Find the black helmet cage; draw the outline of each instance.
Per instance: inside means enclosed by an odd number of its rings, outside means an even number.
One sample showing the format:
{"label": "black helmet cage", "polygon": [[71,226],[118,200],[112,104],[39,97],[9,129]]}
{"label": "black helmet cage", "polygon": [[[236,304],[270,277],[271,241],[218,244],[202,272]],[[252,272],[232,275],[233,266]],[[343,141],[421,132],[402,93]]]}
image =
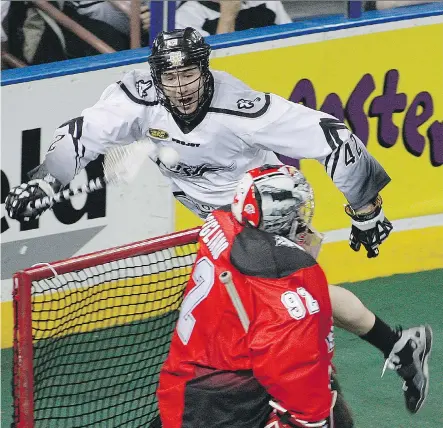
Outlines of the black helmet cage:
{"label": "black helmet cage", "polygon": [[[161,32],[154,41],[151,56],[148,58],[154,83],[160,103],[169,111],[184,120],[189,121],[199,114],[211,94],[209,63],[210,47],[196,30],[189,27],[183,30],[176,30],[169,32]],[[190,65],[196,65],[200,70],[201,74],[198,89],[200,97],[197,108],[192,114],[187,114],[179,111],[171,102],[164,90],[164,86],[161,79],[162,73],[169,71],[173,71]]]}

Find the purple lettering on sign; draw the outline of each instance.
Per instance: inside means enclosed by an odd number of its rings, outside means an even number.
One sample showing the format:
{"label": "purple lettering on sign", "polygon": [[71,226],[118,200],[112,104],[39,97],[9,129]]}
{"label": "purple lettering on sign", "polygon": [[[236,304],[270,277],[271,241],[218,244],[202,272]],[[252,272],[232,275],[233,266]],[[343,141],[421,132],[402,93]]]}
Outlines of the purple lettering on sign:
{"label": "purple lettering on sign", "polygon": [[327,113],[333,116],[342,121],[344,121],[344,114],[343,105],[341,100],[339,96],[335,93],[330,93],[325,99],[320,109],[322,112]]}
{"label": "purple lettering on sign", "polygon": [[[289,100],[295,103],[301,103],[309,108],[316,109],[316,96],[315,91],[313,85],[311,81],[307,79],[301,79],[296,85],[293,90],[289,98]],[[280,161],[287,165],[295,166],[298,169],[300,169],[300,161],[280,154],[276,154]]]}
{"label": "purple lettering on sign", "polygon": [[[415,156],[420,156],[423,152],[425,145],[425,138],[418,131],[418,127],[427,121],[433,114],[433,101],[431,95],[427,92],[420,92],[413,100],[405,116],[403,128],[403,140],[406,150]],[[421,109],[421,113],[417,114],[419,109]]]}
{"label": "purple lettering on sign", "polygon": [[313,108],[311,109],[316,109],[316,98],[315,91],[313,85],[311,81],[307,79],[302,79],[297,83],[292,92],[289,98],[292,102],[297,103],[301,103],[308,107]]}
{"label": "purple lettering on sign", "polygon": [[431,164],[434,166],[441,166],[443,163],[443,122],[435,121],[430,127],[427,132],[430,143],[430,150]]}
{"label": "purple lettering on sign", "polygon": [[375,82],[371,74],[365,74],[360,80],[352,92],[346,105],[345,116],[349,123],[352,132],[358,136],[365,146],[367,145],[369,134],[369,129],[368,120],[364,110],[364,104],[375,89]]}
{"label": "purple lettering on sign", "polygon": [[[367,115],[364,106],[373,93],[376,86],[373,76],[367,73],[360,79],[351,93],[344,109],[342,101],[337,93],[332,92],[327,95],[321,106],[320,110],[333,116],[342,121],[346,119],[353,133],[359,137],[366,146],[369,139],[369,126],[368,117],[378,117],[377,140],[382,147],[389,148],[396,143],[400,131],[393,121],[393,114],[403,112],[407,107],[407,97],[405,93],[397,93],[399,78],[399,71],[391,68],[384,76],[383,94],[373,98]],[[418,128],[427,122],[434,115],[434,103],[430,92],[422,91],[415,96],[405,114],[402,126],[402,137],[404,145],[407,151],[417,157],[422,155],[425,149],[426,137],[418,132]],[[443,162],[443,122],[434,121],[427,131],[430,148],[430,160],[433,167],[441,166]],[[295,86],[290,96],[290,100],[297,103],[302,103],[308,107],[315,109],[317,103],[315,89],[311,81],[307,79],[301,79]],[[284,163],[299,166],[298,161],[283,156],[279,156]]]}
{"label": "purple lettering on sign", "polygon": [[378,116],[378,140],[380,145],[387,148],[392,147],[396,142],[398,137],[399,131],[398,127],[393,122],[392,117],[393,113],[401,112],[405,109],[407,101],[406,94],[403,93],[397,94],[397,87],[399,79],[399,71],[394,69],[388,71],[385,76],[383,95],[375,97],[370,105],[369,114],[370,117]]}
{"label": "purple lettering on sign", "polygon": [[279,159],[283,164],[293,166],[297,168],[298,169],[300,169],[300,160],[288,157],[283,155],[277,154],[276,154]]}

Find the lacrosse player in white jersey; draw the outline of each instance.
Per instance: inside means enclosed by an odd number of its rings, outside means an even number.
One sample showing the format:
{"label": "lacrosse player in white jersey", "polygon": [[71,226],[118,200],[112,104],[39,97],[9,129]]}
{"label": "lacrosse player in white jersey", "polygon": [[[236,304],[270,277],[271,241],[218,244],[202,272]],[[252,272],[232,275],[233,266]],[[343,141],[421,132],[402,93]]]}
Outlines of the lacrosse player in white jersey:
{"label": "lacrosse player in white jersey", "polygon": [[[389,235],[393,225],[384,217],[380,192],[391,180],[384,169],[368,152],[360,140],[340,121],[332,116],[289,101],[274,94],[255,91],[228,73],[209,69],[210,47],[196,30],[189,28],[161,33],[154,41],[148,68],[127,73],[122,80],[109,86],[95,105],[84,110],[80,116],[65,123],[56,130],[53,141],[42,164],[30,173],[30,181],[12,189],[5,202],[6,211],[11,218],[25,221],[40,216],[44,209],[31,209],[28,204],[37,198],[50,197],[63,186],[67,185],[82,168],[102,154],[117,146],[126,145],[147,137],[159,147],[172,147],[179,154],[179,163],[169,167],[157,159],[160,170],[171,183],[174,197],[203,219],[215,208],[231,203],[237,183],[247,170],[267,164],[281,164],[275,153],[296,159],[316,159],[324,165],[326,172],[348,201],[346,212],[351,218],[350,247],[357,252],[363,245],[369,258],[378,256],[379,246]],[[430,328],[426,325],[395,332],[362,305],[358,298],[346,290],[337,287],[331,297],[335,322],[381,349],[390,364],[404,379],[407,387],[404,393],[408,410],[413,413],[419,410],[427,393],[427,358],[430,352],[432,337]]]}

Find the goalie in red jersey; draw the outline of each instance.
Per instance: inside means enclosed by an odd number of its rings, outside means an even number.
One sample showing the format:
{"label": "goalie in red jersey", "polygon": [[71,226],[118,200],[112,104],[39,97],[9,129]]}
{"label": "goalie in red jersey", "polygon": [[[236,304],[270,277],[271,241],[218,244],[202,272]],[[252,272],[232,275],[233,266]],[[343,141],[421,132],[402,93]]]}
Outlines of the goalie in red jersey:
{"label": "goalie in red jersey", "polygon": [[[312,188],[301,173],[292,167],[266,165],[249,171],[239,183],[232,206],[212,211],[201,229],[197,257],[185,294],[169,355],[162,369],[157,392],[162,428],[233,428],[334,427],[333,409],[336,395],[331,389],[331,364],[334,348],[332,313],[327,281],[321,268],[309,251],[308,240],[313,237],[309,229],[314,205]],[[352,427],[352,420],[340,398],[336,405],[343,418],[335,427]]]}

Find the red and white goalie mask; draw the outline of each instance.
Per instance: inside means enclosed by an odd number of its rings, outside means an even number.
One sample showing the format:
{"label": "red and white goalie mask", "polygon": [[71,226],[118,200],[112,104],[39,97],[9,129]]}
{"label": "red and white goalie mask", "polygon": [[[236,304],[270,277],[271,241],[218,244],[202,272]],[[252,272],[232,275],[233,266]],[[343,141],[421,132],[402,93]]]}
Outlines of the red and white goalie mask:
{"label": "red and white goalie mask", "polygon": [[314,211],[314,198],[313,191],[303,174],[294,167],[283,165],[265,165],[247,172],[237,185],[235,197],[231,207],[233,215],[239,223],[244,224],[248,223],[256,228],[285,237],[301,245],[304,243],[308,227],[311,222]]}

